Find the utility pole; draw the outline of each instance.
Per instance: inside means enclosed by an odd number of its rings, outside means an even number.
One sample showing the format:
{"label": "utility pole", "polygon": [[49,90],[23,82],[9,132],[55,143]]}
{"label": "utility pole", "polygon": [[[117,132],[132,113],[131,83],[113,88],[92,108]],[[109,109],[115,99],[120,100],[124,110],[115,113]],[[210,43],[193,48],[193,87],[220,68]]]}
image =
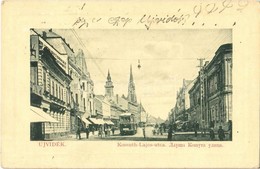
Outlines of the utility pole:
{"label": "utility pole", "polygon": [[202,127],[204,128],[205,116],[203,110],[203,106],[202,106],[204,98],[204,78],[203,65],[203,61],[206,59],[204,58],[200,58],[196,60],[199,60],[200,62],[199,66],[196,66],[200,68],[199,72],[200,82],[200,92],[201,90],[200,95],[200,119]]}

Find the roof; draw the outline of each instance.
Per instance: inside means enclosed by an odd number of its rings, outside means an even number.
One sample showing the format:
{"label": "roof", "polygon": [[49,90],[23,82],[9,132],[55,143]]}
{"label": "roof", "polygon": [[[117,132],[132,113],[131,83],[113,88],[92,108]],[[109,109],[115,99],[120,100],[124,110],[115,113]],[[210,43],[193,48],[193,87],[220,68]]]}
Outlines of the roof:
{"label": "roof", "polygon": [[67,52],[64,46],[65,45],[62,39],[60,38],[51,38],[49,39],[50,38],[46,39],[47,42],[61,54],[66,54]]}
{"label": "roof", "polygon": [[117,95],[115,96],[114,96],[111,98],[113,103],[119,107],[124,110],[127,110],[128,108],[128,100]]}
{"label": "roof", "polygon": [[66,55],[65,54],[71,55],[72,52],[74,54],[72,47],[71,49],[68,43],[67,44],[64,38],[63,38],[59,35],[52,31],[52,29],[46,30],[48,29],[31,29],[36,33],[42,38],[50,45],[60,54]]}

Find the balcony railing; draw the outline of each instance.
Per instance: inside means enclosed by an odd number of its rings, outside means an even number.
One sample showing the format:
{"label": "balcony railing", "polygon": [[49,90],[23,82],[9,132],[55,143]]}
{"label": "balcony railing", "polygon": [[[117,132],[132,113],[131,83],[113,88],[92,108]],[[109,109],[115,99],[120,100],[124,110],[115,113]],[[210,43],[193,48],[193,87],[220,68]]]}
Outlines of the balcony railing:
{"label": "balcony railing", "polygon": [[42,96],[43,92],[43,90],[42,86],[38,85],[34,84],[36,83],[30,82],[30,86],[31,92],[32,93]]}

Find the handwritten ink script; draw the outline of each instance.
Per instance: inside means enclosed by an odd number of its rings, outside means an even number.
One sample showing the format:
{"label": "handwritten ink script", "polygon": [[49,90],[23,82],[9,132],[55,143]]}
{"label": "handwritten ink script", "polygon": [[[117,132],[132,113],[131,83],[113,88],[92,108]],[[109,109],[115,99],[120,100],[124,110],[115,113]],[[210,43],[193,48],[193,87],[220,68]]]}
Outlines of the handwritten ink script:
{"label": "handwritten ink script", "polygon": [[[184,10],[180,9],[173,10],[173,12],[168,14],[162,15],[157,14],[153,15],[148,13],[143,14],[136,18],[132,18],[128,16],[110,16],[106,18],[98,17],[80,16],[76,18],[72,25],[72,27],[77,29],[86,28],[90,27],[92,24],[103,23],[110,25],[113,27],[127,28],[126,27],[131,24],[143,25],[148,31],[153,25],[166,24],[170,24],[183,25],[190,24],[194,25],[197,18],[204,18],[209,15],[216,15],[224,13],[227,11],[232,9],[238,12],[242,12],[249,4],[249,0],[224,0],[213,3],[204,3],[203,1],[194,5],[192,9],[189,9],[190,12],[181,12]],[[84,10],[87,4],[85,2],[80,10]],[[206,21],[201,25],[204,26]],[[235,21],[231,23],[234,25]]]}

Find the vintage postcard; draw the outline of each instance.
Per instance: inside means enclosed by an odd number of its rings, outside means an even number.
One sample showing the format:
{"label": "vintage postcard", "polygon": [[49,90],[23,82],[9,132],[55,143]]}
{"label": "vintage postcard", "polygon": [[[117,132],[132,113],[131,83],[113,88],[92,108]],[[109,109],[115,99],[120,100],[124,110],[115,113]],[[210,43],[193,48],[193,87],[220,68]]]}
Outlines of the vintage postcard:
{"label": "vintage postcard", "polygon": [[259,168],[259,101],[260,23],[258,17],[260,13],[260,2],[252,0],[226,0],[216,1],[212,0],[162,1],[112,1],[95,0],[85,1],[21,1],[8,0],[2,2],[2,47],[1,144],[1,167],[6,168]]}

